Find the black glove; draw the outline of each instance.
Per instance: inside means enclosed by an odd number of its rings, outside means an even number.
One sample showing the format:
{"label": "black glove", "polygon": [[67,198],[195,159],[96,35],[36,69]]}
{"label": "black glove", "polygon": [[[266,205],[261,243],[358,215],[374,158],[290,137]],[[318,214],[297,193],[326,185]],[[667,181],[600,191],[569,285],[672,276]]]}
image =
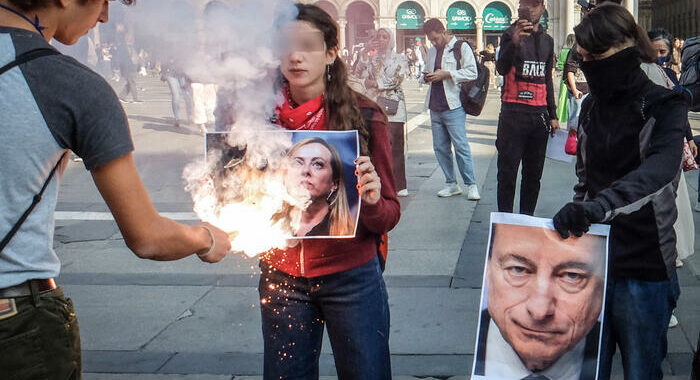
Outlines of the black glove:
{"label": "black glove", "polygon": [[554,227],[564,240],[570,236],[569,231],[578,238],[588,231],[591,224],[602,221],[605,215],[605,212],[602,206],[596,202],[588,201],[583,202],[571,202],[562,207],[557,214],[553,217]]}

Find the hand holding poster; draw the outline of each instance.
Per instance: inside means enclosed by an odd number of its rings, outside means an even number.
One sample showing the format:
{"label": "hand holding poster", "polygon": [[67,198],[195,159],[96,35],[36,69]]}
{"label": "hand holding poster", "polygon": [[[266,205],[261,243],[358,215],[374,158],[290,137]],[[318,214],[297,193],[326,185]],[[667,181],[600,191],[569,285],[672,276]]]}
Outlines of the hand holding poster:
{"label": "hand holding poster", "polygon": [[503,213],[492,213],[490,239],[486,257],[475,359],[472,374],[472,379],[506,379],[593,380],[597,378],[607,273],[608,226],[593,225],[588,233],[579,238],[562,239],[554,229],[551,220]]}

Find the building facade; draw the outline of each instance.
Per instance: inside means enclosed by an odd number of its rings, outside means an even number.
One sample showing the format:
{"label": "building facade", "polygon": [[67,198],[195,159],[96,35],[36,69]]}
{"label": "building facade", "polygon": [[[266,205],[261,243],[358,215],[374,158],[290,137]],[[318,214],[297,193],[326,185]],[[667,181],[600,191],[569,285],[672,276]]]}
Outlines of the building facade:
{"label": "building facade", "polygon": [[696,36],[700,36],[700,0],[653,0],[651,5],[652,11],[652,18],[651,23],[653,27],[663,27],[676,37],[684,39]]}
{"label": "building facade", "polygon": [[[369,39],[369,31],[385,27],[395,31],[397,51],[402,51],[406,48],[413,46],[417,38],[426,41],[421,29],[425,20],[432,18],[441,19],[452,33],[463,39],[471,41],[480,52],[488,43],[498,44],[500,35],[507,28],[517,15],[518,0],[326,0],[301,0],[305,3],[316,4],[334,17],[341,27],[341,45],[349,49]],[[545,0],[547,10],[540,23],[555,40],[555,48],[559,49],[564,43],[567,35],[573,32],[573,27],[580,21],[580,8],[576,0]],[[638,11],[638,0],[623,0],[623,4],[636,18]],[[699,0],[687,0],[687,2],[696,2]]]}

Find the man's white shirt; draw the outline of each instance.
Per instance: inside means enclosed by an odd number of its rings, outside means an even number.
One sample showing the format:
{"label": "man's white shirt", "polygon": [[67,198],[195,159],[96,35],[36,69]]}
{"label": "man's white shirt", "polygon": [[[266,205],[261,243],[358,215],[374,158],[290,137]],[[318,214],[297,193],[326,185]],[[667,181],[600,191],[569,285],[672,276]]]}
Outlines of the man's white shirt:
{"label": "man's white shirt", "polygon": [[[452,50],[458,39],[453,36],[449,43],[445,46],[442,57],[441,64],[441,70],[449,72],[451,77],[443,81],[444,89],[448,105],[451,111],[461,107],[461,103],[459,94],[461,90],[459,84],[476,79],[478,74],[475,57],[470,47],[466,42],[461,44],[461,69],[457,71],[457,62],[454,53]],[[434,72],[436,58],[437,56],[437,48],[433,45],[428,52],[425,71],[430,72]],[[426,94],[425,109],[429,109],[432,86],[430,86]],[[420,80],[423,81],[423,76]]]}
{"label": "man's white shirt", "polygon": [[487,338],[485,368],[484,369],[485,378],[496,379],[522,379],[531,375],[541,375],[553,380],[579,380],[583,363],[586,339],[582,339],[576,347],[563,355],[560,359],[549,368],[541,372],[534,373],[528,370],[510,344],[505,340],[496,324],[491,319],[489,327]]}

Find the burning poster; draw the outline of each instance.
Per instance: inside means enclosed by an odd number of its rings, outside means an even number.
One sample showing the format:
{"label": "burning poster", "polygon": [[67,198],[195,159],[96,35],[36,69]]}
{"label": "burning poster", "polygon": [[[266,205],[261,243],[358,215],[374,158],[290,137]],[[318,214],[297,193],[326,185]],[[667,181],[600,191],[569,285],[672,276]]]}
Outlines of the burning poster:
{"label": "burning poster", "polygon": [[354,162],[359,155],[359,138],[356,131],[288,131],[271,127],[264,132],[235,129],[231,132],[207,133],[206,138],[206,169],[202,170],[197,184],[189,188],[195,203],[195,211],[202,220],[209,222],[230,233],[234,251],[242,251],[251,257],[275,248],[285,248],[298,239],[331,238],[351,238],[355,236],[360,204]]}
{"label": "burning poster", "polygon": [[472,374],[472,379],[511,379],[592,380],[597,379],[606,289],[609,226],[593,225],[588,233],[579,238],[562,239],[554,229],[551,220],[504,213],[492,213],[490,237],[485,266],[474,364]]}

